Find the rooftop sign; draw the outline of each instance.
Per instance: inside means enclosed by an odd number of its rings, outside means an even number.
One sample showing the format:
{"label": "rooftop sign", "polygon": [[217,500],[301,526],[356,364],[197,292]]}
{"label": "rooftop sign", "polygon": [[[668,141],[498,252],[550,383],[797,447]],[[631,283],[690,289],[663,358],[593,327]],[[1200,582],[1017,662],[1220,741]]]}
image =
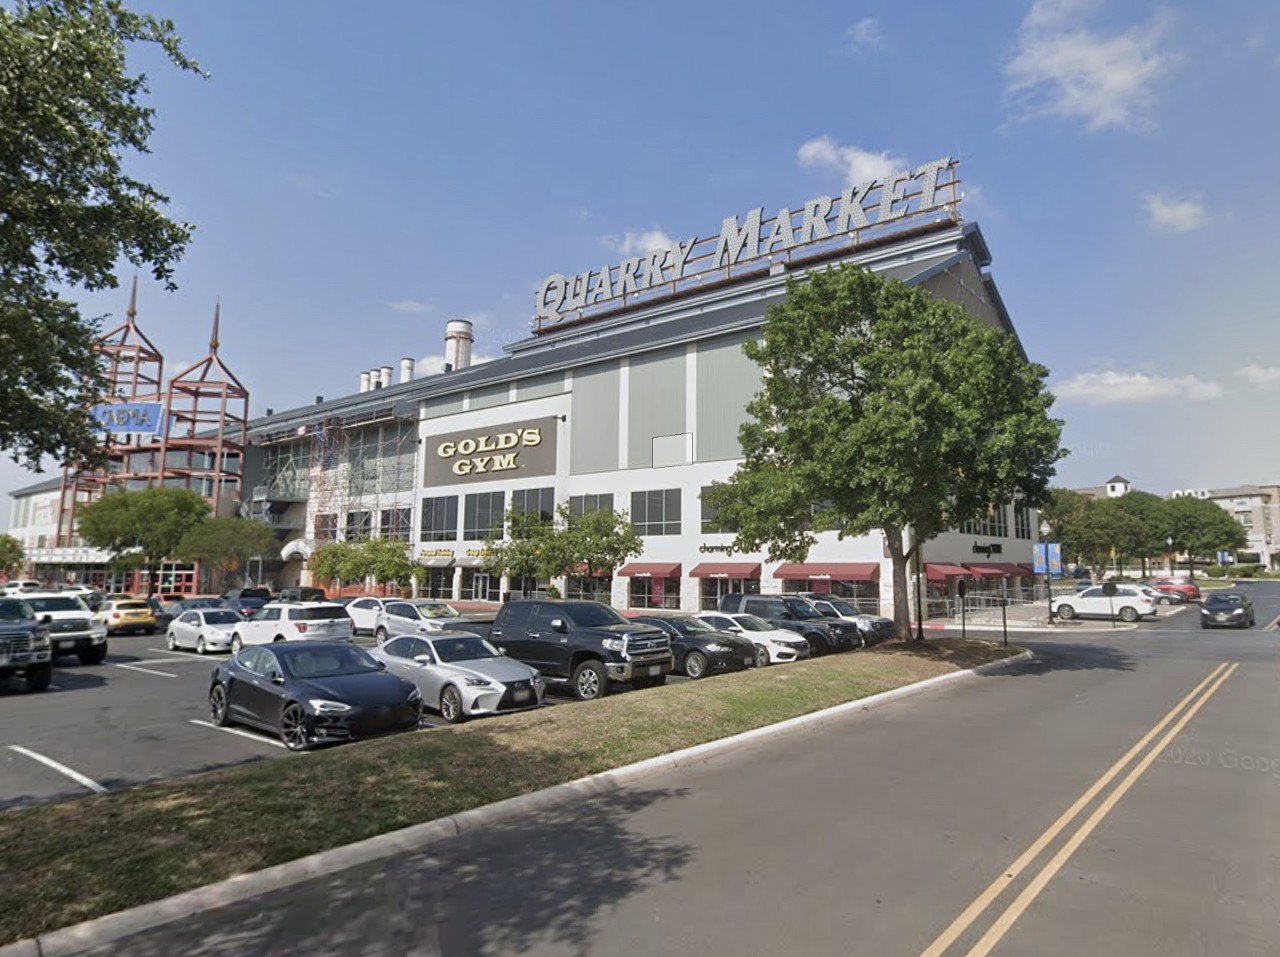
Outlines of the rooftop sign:
{"label": "rooftop sign", "polygon": [[954,211],[960,200],[954,162],[947,156],[921,166],[847,188],[838,198],[822,195],[806,202],[799,210],[781,209],[773,219],[765,219],[763,206],[752,210],[740,225],[737,215],[724,220],[718,237],[691,238],[625,261],[573,276],[554,274],[546,278],[537,290],[533,325],[536,333],[638,301],[660,298],[704,283],[766,269],[776,255],[787,262],[802,249],[805,255],[852,247],[890,233],[899,223],[944,206]]}
{"label": "rooftop sign", "polygon": [[118,402],[95,405],[90,411],[95,423],[95,431],[115,436],[136,435],[155,438],[163,429],[163,405],[158,402]]}

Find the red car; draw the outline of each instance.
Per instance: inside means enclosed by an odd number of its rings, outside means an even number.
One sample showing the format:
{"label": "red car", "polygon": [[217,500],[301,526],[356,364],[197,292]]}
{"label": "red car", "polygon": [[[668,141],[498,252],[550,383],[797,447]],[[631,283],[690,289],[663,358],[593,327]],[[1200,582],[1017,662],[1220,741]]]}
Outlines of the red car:
{"label": "red car", "polygon": [[1199,586],[1189,579],[1181,578],[1158,578],[1150,580],[1147,584],[1158,591],[1169,594],[1179,594],[1188,602],[1201,600],[1201,591]]}

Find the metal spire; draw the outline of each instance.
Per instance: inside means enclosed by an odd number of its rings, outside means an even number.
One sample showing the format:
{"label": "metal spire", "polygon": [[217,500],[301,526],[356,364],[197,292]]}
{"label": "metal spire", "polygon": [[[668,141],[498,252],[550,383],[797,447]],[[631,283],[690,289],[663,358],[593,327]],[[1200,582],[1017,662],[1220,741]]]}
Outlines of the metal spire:
{"label": "metal spire", "polygon": [[136,311],[137,288],[137,274],[133,278],[129,304],[127,311],[127,317],[130,322],[136,318],[137,310]]}
{"label": "metal spire", "polygon": [[220,297],[217,298],[215,306],[215,314],[213,324],[212,334],[210,342],[210,349],[212,354],[216,354],[219,346],[220,301]]}

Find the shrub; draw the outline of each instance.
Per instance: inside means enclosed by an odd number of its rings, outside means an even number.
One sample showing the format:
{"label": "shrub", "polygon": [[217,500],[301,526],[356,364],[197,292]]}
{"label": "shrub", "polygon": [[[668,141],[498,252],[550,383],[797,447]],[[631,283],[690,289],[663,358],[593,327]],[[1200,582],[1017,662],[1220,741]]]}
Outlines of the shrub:
{"label": "shrub", "polygon": [[1210,578],[1223,578],[1226,574],[1226,567],[1221,565],[1214,564],[1206,567],[1204,571],[1206,576]]}
{"label": "shrub", "polygon": [[1263,570],[1263,566],[1256,563],[1245,563],[1231,566],[1229,572],[1233,577],[1246,578],[1252,578],[1256,576],[1259,571]]}

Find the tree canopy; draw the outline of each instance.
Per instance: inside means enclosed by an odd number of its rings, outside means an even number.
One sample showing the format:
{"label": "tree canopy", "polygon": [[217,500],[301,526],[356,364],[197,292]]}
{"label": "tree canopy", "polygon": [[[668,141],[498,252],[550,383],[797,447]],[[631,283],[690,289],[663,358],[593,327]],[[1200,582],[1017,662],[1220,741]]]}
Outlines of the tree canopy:
{"label": "tree canopy", "polygon": [[128,71],[125,53],[132,44],[155,45],[181,70],[199,72],[197,64],[183,53],[172,22],[131,12],[119,0],[22,0],[0,6],[0,197],[0,356],[0,446],[16,460],[36,468],[44,454],[75,463],[98,463],[101,451],[88,410],[106,386],[94,344],[100,332],[99,319],[84,317],[66,293],[77,288],[91,291],[118,287],[115,269],[121,260],[147,267],[171,289],[173,268],[189,241],[192,226],[169,219],[162,211],[169,198],[125,172],[126,157],[147,152],[156,112],[144,100],[149,91],[145,75]]}
{"label": "tree canopy", "polygon": [[110,551],[114,559],[136,558],[149,572],[149,593],[156,590],[159,564],[166,558],[176,557],[180,544],[192,529],[206,520],[210,512],[210,505],[195,492],[184,488],[155,487],[142,490],[110,492],[78,511],[78,531],[82,538],[92,546]]}
{"label": "tree canopy", "polygon": [[279,557],[279,545],[274,531],[267,525],[261,522],[233,516],[222,516],[209,519],[191,528],[180,541],[175,554],[180,559],[203,563],[212,570],[217,580],[216,591],[226,589],[228,577],[254,557]]}
{"label": "tree canopy", "polygon": [[16,538],[7,534],[0,534],[0,572],[7,576],[11,576],[19,572],[24,568],[26,561],[25,551],[21,542]]}
{"label": "tree canopy", "polygon": [[642,554],[645,545],[625,512],[606,510],[575,512],[564,502],[557,507],[554,519],[549,522],[533,513],[509,512],[507,516],[507,534],[501,538],[496,536],[486,542],[487,566],[497,574],[530,575],[543,579],[577,575],[593,577],[602,572],[611,573],[631,558]]}
{"label": "tree canopy", "polygon": [[409,545],[405,541],[387,538],[376,538],[325,543],[318,548],[307,562],[310,571],[320,580],[334,582],[362,582],[369,578],[382,583],[405,583],[413,578],[416,570],[409,556]]}
{"label": "tree canopy", "polygon": [[1195,559],[1211,558],[1219,550],[1233,551],[1247,544],[1247,535],[1242,525],[1227,511],[1213,501],[1186,496],[1166,500],[1167,535],[1172,538],[1174,551],[1187,554],[1193,570]]}
{"label": "tree canopy", "polygon": [[991,505],[1017,501],[1033,508],[1043,502],[1060,450],[1061,421],[1048,416],[1054,397],[1045,389],[1046,368],[1026,361],[1014,336],[976,321],[960,306],[894,280],[889,282],[856,266],[843,265],[788,281],[788,299],[768,309],[762,342],[748,341],[744,349],[763,369],[763,387],[747,408],[752,418],[739,429],[744,460],[728,482],[715,484],[703,497],[737,532],[735,548],[742,551],[766,549],[770,560],[803,561],[820,531],[833,530],[843,536],[882,530],[892,562],[895,618],[900,636],[908,634],[909,614],[906,567],[921,542],[985,514]]}

